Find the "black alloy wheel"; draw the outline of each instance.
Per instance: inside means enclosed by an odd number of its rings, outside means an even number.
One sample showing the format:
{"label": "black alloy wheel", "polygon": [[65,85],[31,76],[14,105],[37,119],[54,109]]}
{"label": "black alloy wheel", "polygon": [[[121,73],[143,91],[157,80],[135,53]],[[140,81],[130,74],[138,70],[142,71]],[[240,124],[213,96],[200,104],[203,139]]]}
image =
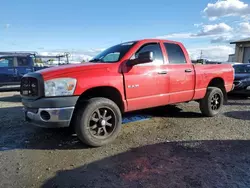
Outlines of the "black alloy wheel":
{"label": "black alloy wheel", "polygon": [[101,139],[105,139],[110,136],[113,132],[115,128],[117,121],[115,115],[115,114],[111,108],[106,107],[104,108],[97,108],[93,113],[90,119],[89,120],[89,126],[90,134],[92,134],[92,136],[97,137]]}
{"label": "black alloy wheel", "polygon": [[204,115],[208,117],[212,117],[218,114],[221,110],[223,106],[224,101],[224,97],[223,93],[221,89],[216,87],[208,87],[206,94],[204,98],[200,100],[200,109],[203,115]]}
{"label": "black alloy wheel", "polygon": [[97,147],[105,145],[110,143],[115,140],[119,133],[121,129],[121,125],[122,119],[120,108],[112,100],[105,98],[97,98],[93,98],[86,101],[82,104],[80,104],[81,108],[77,108],[76,115],[74,122],[75,131],[80,140],[84,143],[90,146]]}
{"label": "black alloy wheel", "polygon": [[221,104],[221,98],[219,94],[217,93],[216,93],[212,96],[211,101],[211,109],[214,110],[218,110],[220,108]]}

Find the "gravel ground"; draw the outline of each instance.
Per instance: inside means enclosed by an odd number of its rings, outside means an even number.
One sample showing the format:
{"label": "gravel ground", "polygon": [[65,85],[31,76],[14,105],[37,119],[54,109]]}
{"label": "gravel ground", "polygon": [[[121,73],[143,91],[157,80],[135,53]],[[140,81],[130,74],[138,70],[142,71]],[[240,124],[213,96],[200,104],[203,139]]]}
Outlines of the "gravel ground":
{"label": "gravel ground", "polygon": [[250,187],[250,100],[246,100],[234,98],[229,100],[228,104],[224,107],[222,115],[212,118],[203,118],[199,111],[198,104],[193,102],[141,112],[153,116],[153,119],[125,124],[121,134],[112,144],[99,148],[88,148],[80,142],[75,136],[71,135],[69,129],[45,129],[33,126],[25,122],[22,115],[20,98],[17,92],[6,92],[0,94],[0,187],[6,188],[11,187],[97,187],[183,187],[193,188],[198,187]]}

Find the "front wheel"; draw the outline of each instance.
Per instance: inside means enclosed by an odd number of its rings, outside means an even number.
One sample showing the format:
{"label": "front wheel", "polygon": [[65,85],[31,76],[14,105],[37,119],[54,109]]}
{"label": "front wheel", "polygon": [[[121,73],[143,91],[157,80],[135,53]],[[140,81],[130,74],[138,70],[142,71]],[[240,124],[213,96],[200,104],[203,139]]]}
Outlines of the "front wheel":
{"label": "front wheel", "polygon": [[81,141],[90,146],[97,147],[111,143],[118,135],[121,129],[122,116],[119,108],[114,102],[106,98],[92,98],[85,103],[82,108],[78,108],[75,124],[75,130],[77,135]]}
{"label": "front wheel", "polygon": [[224,97],[223,93],[221,89],[216,87],[208,87],[207,92],[204,98],[200,100],[200,109],[202,113],[202,114],[208,117],[212,117],[216,115],[221,111],[224,101]]}

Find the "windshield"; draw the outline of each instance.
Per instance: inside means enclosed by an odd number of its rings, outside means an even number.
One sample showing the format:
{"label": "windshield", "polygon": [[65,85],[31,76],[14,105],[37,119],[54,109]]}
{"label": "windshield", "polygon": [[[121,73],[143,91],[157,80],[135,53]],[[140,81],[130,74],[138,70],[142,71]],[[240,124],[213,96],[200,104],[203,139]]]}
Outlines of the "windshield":
{"label": "windshield", "polygon": [[91,58],[90,62],[99,62],[110,63],[114,63],[120,61],[123,57],[131,48],[133,46],[137,43],[135,42],[126,42],[128,43],[124,43],[117,45],[113,46],[105,50],[96,56],[92,59]]}
{"label": "windshield", "polygon": [[249,73],[250,75],[250,65],[235,65],[233,66],[235,70],[235,73],[240,74],[248,74]]}

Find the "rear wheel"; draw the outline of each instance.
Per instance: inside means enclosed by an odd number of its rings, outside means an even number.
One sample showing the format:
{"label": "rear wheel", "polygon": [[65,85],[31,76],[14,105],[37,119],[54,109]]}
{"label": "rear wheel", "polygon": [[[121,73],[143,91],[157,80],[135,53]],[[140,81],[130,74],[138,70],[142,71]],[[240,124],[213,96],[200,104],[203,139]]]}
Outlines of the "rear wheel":
{"label": "rear wheel", "polygon": [[216,115],[221,111],[224,101],[224,97],[223,93],[221,89],[216,87],[208,87],[207,92],[204,98],[200,100],[200,109],[202,113],[202,114],[208,117],[212,117]]}
{"label": "rear wheel", "polygon": [[120,110],[118,106],[112,101],[108,99],[104,98],[93,98],[85,102],[83,107],[78,109],[75,123],[75,127],[76,133],[80,140],[86,144],[90,146],[98,147],[99,146],[105,145],[112,142],[118,135],[121,129],[121,125],[122,119]]}

